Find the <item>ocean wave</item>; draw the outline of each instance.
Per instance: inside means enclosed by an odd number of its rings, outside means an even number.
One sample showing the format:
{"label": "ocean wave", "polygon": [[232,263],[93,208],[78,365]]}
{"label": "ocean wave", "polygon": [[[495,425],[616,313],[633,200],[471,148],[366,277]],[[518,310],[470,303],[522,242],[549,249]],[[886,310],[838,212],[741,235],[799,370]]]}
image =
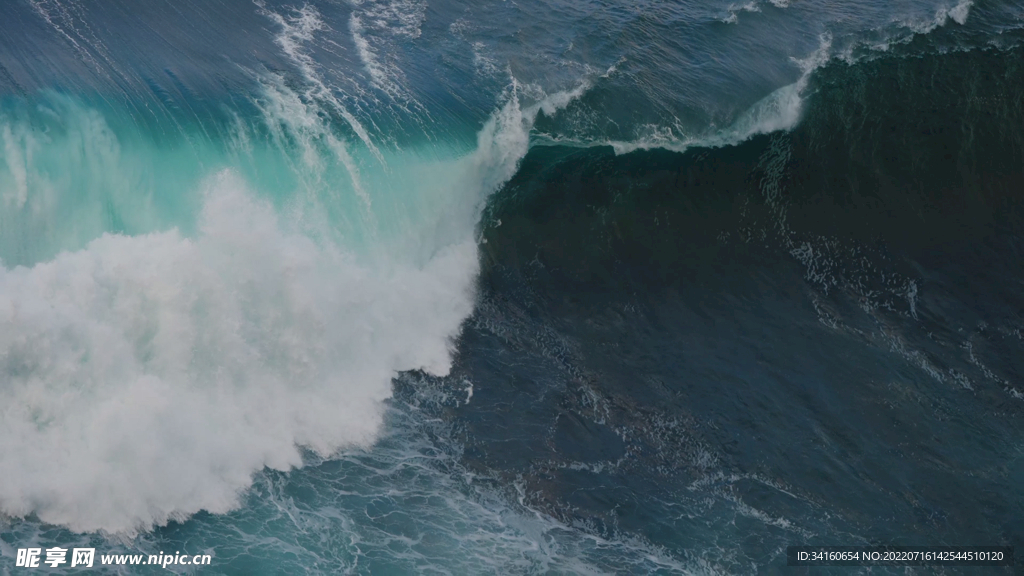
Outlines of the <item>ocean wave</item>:
{"label": "ocean wave", "polygon": [[[0,473],[17,479],[0,487],[0,510],[9,515],[29,515],[79,531],[136,532],[205,510],[220,514],[237,506],[254,473],[266,467],[282,471],[302,464],[300,446],[326,457],[342,447],[371,444],[382,423],[383,405],[398,371],[417,369],[444,375],[451,363],[452,339],[474,307],[473,285],[478,265],[475,225],[486,196],[512,177],[528,149],[530,128],[540,112],[554,113],[585,92],[586,84],[568,92],[547,95],[512,85],[506,103],[485,123],[471,152],[446,160],[388,157],[386,170],[364,171],[351,185],[362,215],[389,215],[390,236],[376,236],[376,219],[366,223],[375,242],[364,246],[345,242],[346,230],[316,233],[319,200],[340,184],[325,177],[331,164],[341,164],[353,177],[356,161],[323,121],[316,95],[301,96],[281,82],[269,83],[258,105],[272,154],[297,176],[298,188],[280,207],[258,196],[263,182],[247,180],[236,168],[223,168],[197,181],[201,210],[190,237],[176,230],[135,234],[105,234],[77,250],[61,252],[51,259],[0,270],[0,354],[6,402],[0,436]],[[29,199],[26,174],[55,141],[25,125],[17,138],[5,127],[7,175],[17,184],[6,198],[5,217],[54,206],[39,203],[36,181]],[[89,138],[107,141],[113,170],[118,170],[121,146],[116,135],[95,112],[71,107],[65,113],[92,119],[101,129]],[[259,156],[260,130],[243,125],[234,132],[235,151]],[[52,188],[55,200],[73,193],[74,188]]]}

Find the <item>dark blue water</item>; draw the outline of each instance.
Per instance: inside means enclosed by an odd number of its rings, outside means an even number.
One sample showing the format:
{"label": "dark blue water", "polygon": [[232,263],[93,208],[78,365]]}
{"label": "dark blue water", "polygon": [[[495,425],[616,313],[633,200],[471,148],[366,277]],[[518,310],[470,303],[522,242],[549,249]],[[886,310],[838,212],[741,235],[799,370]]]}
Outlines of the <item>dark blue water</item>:
{"label": "dark blue water", "polygon": [[[178,573],[708,574],[833,573],[784,566],[790,545],[1024,545],[1024,129],[1024,4],[1006,0],[874,2],[461,2],[418,0],[330,2],[89,2],[12,0],[2,7],[0,43],[0,574],[18,574],[17,548],[96,547],[97,553],[210,554],[209,567],[168,566]],[[834,573],[962,573],[958,568],[834,568]],[[154,566],[96,566],[97,573],[162,573]]]}

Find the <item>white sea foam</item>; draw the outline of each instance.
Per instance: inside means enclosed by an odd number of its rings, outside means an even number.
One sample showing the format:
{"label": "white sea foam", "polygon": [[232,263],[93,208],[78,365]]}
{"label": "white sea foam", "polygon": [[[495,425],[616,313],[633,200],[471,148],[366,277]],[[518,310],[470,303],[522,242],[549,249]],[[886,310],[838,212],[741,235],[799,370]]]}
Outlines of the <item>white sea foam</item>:
{"label": "white sea foam", "polygon": [[301,464],[299,445],[327,455],[341,447],[371,443],[381,420],[381,401],[390,395],[390,380],[396,371],[421,367],[439,375],[448,372],[450,339],[472,307],[471,285],[477,268],[475,245],[470,241],[444,247],[421,266],[393,263],[363,265],[337,247],[320,245],[283,227],[271,208],[253,199],[238,176],[224,171],[208,181],[200,234],[192,240],[172,231],[134,237],[105,235],[84,248],[30,268],[0,269],[0,364],[5,402],[0,410],[0,509],[11,515],[37,514],[42,520],[80,530],[131,531],[204,510],[221,513],[233,507],[256,469],[284,469]]}

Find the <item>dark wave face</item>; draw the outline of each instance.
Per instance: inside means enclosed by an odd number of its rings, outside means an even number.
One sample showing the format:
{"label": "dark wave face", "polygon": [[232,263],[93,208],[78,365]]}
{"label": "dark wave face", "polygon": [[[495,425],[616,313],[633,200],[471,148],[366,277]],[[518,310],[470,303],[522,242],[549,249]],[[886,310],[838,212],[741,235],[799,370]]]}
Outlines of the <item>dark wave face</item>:
{"label": "dark wave face", "polygon": [[[806,573],[785,566],[787,545],[1006,545],[1024,549],[1024,97],[1024,5],[1000,0],[839,3],[829,1],[669,2],[362,0],[307,3],[17,0],[4,7],[0,30],[0,574],[18,574],[17,549],[95,546],[99,573],[157,572],[163,567],[98,565],[104,554],[210,554],[210,566],[168,565],[179,573],[713,574]],[[903,568],[836,568],[834,573],[909,573]]]}
{"label": "dark wave face", "polygon": [[[1024,141],[1021,134],[1024,71],[1019,48],[1007,52],[977,51],[916,58],[887,57],[855,65],[834,63],[815,73],[801,124],[790,132],[759,137],[735,147],[693,150],[681,155],[655,151],[616,156],[608,149],[534,148],[505,189],[493,197],[484,221],[482,300],[468,326],[458,365],[473,382],[501,381],[497,389],[474,389],[473,403],[463,409],[467,460],[522,483],[533,504],[568,523],[579,522],[606,536],[631,533],[732,574],[778,566],[781,550],[794,542],[875,544],[880,543],[1021,542],[1024,516],[1014,497],[1024,470],[1019,464],[1024,368],[1021,339],[1024,232]],[[515,425],[494,426],[502,413],[518,414]],[[537,431],[509,437],[508,429]]]}

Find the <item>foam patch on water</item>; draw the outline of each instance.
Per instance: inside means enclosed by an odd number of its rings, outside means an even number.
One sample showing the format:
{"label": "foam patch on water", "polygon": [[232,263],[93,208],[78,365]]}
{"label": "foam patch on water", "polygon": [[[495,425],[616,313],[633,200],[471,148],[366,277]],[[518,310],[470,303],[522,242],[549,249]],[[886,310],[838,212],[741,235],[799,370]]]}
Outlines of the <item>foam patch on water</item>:
{"label": "foam patch on water", "polygon": [[341,250],[287,230],[270,207],[252,199],[241,179],[226,170],[207,181],[199,234],[193,239],[172,231],[139,236],[104,235],[83,249],[31,267],[0,268],[0,386],[5,401],[0,413],[0,510],[12,516],[36,514],[41,520],[79,530],[133,531],[205,510],[222,513],[236,506],[256,470],[266,467],[282,470],[301,464],[300,445],[326,456],[342,447],[371,444],[381,423],[382,401],[391,395],[391,377],[399,370],[422,368],[439,375],[449,371],[451,338],[472,307],[471,285],[477,269],[475,244],[468,242],[443,248],[422,266],[361,264]]}

